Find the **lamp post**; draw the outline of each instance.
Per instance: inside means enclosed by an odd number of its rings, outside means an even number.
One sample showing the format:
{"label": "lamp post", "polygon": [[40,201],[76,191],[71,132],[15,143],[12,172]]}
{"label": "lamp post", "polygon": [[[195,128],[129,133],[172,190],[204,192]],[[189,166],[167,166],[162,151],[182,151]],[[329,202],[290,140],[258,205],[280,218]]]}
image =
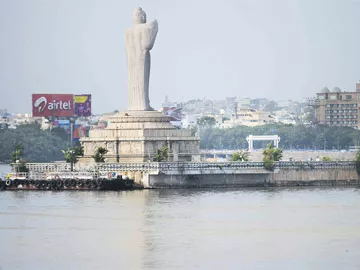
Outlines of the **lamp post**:
{"label": "lamp post", "polygon": [[71,149],[69,152],[70,154],[70,159],[71,169],[71,173],[73,171],[74,159],[75,155],[75,151]]}
{"label": "lamp post", "polygon": [[16,159],[16,168],[15,166],[16,173],[19,173],[20,172],[19,167],[19,161],[20,160]]}

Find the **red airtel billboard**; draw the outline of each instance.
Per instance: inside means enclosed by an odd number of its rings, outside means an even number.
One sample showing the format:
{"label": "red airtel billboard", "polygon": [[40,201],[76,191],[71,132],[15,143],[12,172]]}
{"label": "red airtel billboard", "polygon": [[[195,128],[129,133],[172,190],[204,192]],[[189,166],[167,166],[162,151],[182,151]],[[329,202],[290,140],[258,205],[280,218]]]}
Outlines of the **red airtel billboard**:
{"label": "red airtel billboard", "polygon": [[34,117],[45,116],[73,116],[74,112],[74,102],[72,94],[32,94],[32,112]]}

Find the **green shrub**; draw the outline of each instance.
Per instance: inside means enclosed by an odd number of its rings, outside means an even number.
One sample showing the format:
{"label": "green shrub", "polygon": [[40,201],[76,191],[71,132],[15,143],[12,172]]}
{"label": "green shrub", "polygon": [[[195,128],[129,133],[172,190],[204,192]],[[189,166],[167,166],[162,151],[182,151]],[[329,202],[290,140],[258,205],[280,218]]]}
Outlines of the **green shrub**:
{"label": "green shrub", "polygon": [[93,156],[92,154],[92,158],[93,158],[95,162],[100,163],[106,162],[105,161],[105,156],[108,152],[109,151],[105,148],[100,146],[100,147],[97,148],[94,154]]}
{"label": "green shrub", "polygon": [[249,161],[249,153],[246,151],[241,151],[233,153],[231,160],[232,161],[241,161],[245,162]]}
{"label": "green shrub", "polygon": [[168,157],[168,148],[167,146],[163,146],[162,148],[157,150],[156,154],[153,160],[155,162],[162,162],[167,161]]}
{"label": "green shrub", "polygon": [[282,159],[283,155],[283,151],[282,149],[273,147],[271,144],[268,144],[266,148],[263,151],[263,156],[264,168],[271,171],[274,170],[275,162],[279,161]]}

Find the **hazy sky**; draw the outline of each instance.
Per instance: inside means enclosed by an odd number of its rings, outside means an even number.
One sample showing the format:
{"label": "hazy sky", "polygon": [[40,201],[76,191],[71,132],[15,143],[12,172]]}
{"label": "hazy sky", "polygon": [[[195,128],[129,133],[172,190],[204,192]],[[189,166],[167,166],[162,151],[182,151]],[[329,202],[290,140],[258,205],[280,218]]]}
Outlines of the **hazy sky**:
{"label": "hazy sky", "polygon": [[152,106],[157,109],[167,95],[171,101],[185,101],[192,98],[223,99],[228,96],[249,97],[263,97],[280,100],[289,99],[299,100],[303,97],[312,96],[324,86],[331,88],[337,86],[344,90],[353,91],[356,83],[360,78],[360,0],[151,0],[136,1],[124,0],[0,0],[0,108],[18,112],[31,112],[31,93],[89,93],[93,95],[93,113],[127,109],[127,77],[124,35],[126,28],[131,27],[131,15],[134,8],[140,6],[146,11],[148,20],[157,19],[159,23],[159,30],[156,42],[152,52],[152,62],[150,82],[150,97]]}

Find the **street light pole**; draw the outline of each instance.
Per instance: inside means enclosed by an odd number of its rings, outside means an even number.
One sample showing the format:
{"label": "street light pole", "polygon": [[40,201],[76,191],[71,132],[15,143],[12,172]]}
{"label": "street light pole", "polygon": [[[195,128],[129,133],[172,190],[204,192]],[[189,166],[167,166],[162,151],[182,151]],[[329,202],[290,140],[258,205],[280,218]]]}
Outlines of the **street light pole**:
{"label": "street light pole", "polygon": [[71,156],[70,160],[71,168],[71,173],[73,171],[74,159],[75,151],[74,150],[70,150],[70,156]]}

